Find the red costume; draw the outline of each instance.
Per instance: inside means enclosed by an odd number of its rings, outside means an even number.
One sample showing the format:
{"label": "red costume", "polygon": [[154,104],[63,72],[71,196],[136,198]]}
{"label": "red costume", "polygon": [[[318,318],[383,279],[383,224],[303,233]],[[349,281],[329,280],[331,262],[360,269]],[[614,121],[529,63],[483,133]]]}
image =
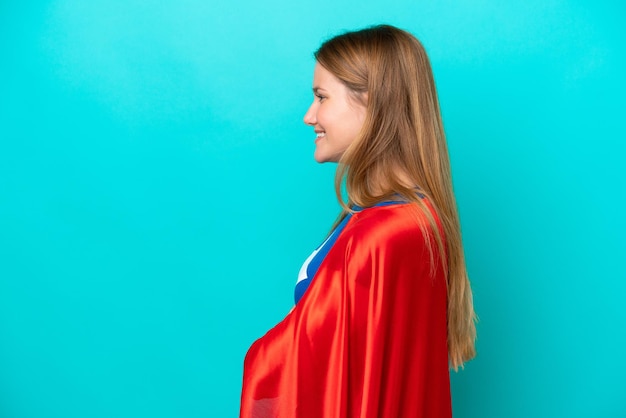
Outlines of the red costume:
{"label": "red costume", "polygon": [[[414,204],[405,203],[365,209],[354,214],[326,256],[305,294],[290,314],[250,347],[245,359],[240,418],[375,418],[426,417],[447,418],[451,416],[447,331],[447,297],[445,277],[435,239],[425,237],[418,224],[419,218],[426,222]],[[435,265],[433,269],[426,240],[430,239]]]}

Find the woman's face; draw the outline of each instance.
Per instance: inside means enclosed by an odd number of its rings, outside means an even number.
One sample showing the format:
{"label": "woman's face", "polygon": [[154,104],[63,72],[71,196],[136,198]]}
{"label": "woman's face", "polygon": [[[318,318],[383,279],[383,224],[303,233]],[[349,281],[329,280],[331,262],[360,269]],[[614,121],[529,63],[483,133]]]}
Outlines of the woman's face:
{"label": "woman's face", "polygon": [[304,122],[314,128],[316,135],[315,142],[316,146],[314,157],[317,162],[337,162],[361,130],[365,116],[365,106],[352,98],[347,87],[331,73],[317,62],[314,70],[313,89],[315,97],[313,102],[304,117]]}

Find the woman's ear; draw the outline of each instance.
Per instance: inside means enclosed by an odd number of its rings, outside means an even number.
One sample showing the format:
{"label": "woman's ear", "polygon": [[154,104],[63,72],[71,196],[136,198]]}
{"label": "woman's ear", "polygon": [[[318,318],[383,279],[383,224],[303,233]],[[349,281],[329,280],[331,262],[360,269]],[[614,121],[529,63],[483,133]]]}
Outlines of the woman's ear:
{"label": "woman's ear", "polygon": [[366,107],[367,107],[368,99],[368,93],[366,90],[365,92],[359,93],[359,101]]}
{"label": "woman's ear", "polygon": [[359,93],[353,92],[351,96],[355,103],[357,103],[367,108],[368,100],[368,93],[366,92],[361,92]]}

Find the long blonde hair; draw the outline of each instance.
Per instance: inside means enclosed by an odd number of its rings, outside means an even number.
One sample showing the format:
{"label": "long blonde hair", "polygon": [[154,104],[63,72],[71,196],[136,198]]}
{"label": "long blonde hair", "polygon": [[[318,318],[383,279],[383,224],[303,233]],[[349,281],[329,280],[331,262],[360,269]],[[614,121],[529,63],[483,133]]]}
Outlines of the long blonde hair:
{"label": "long blonde hair", "polygon": [[[452,368],[456,369],[475,356],[476,320],[471,289],[466,269],[462,244],[459,218],[453,190],[449,158],[434,80],[428,57],[422,45],[412,34],[391,26],[381,25],[357,31],[345,33],[324,42],[314,55],[318,63],[329,71],[348,87],[352,97],[366,106],[366,117],[360,135],[348,148],[339,162],[335,180],[336,194],[343,208],[342,216],[351,211],[350,206],[355,204],[366,208],[398,194],[417,205],[429,225],[419,225],[427,235],[432,232],[441,257],[444,262],[447,283],[448,303],[447,311],[449,360]],[[443,237],[433,216],[424,201],[415,194],[415,185],[433,207],[442,225]],[[343,201],[341,189],[344,178],[348,202]],[[412,183],[407,184],[401,173]]]}

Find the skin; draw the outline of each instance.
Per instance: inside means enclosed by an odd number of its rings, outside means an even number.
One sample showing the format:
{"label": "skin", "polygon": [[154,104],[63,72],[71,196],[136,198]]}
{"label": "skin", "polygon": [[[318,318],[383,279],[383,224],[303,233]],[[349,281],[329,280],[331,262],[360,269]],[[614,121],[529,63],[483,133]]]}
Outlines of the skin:
{"label": "skin", "polygon": [[340,80],[318,63],[317,63],[314,70],[313,87],[315,98],[304,117],[304,123],[314,128],[317,135],[315,142],[316,146],[314,156],[315,160],[320,163],[327,162],[338,162],[345,151],[358,135],[365,119],[366,109],[364,105],[355,101],[349,94],[349,90]]}

